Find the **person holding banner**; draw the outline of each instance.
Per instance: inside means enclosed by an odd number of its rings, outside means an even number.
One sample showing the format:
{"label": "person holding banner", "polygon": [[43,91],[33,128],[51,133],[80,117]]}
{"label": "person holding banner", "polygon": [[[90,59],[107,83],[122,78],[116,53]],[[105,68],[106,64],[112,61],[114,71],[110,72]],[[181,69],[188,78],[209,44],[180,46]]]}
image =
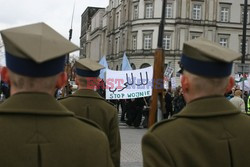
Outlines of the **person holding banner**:
{"label": "person holding banner", "polygon": [[67,97],[60,100],[61,104],[62,104],[68,109],[72,111],[77,115],[88,119],[93,121],[98,124],[108,137],[110,146],[112,160],[115,167],[120,167],[120,152],[121,148],[119,127],[118,120],[117,110],[97,93],[98,86],[101,80],[98,77],[103,66],[96,62],[90,59],[86,58],[76,61],[75,65],[76,71],[76,76],[75,81],[78,86],[79,90],[78,90],[73,94]]}
{"label": "person holding banner", "polygon": [[144,167],[201,167],[226,167],[231,166],[238,167],[249,166],[250,160],[248,156],[250,149],[246,144],[250,141],[250,117],[244,114],[223,96],[225,92],[230,91],[234,85],[234,80],[231,76],[233,61],[240,58],[240,54],[203,38],[200,38],[183,43],[183,53],[181,57],[181,61],[183,68],[183,74],[181,80],[183,94],[187,104],[182,110],[171,119],[163,121],[153,126],[145,135],[142,140],[142,147]]}

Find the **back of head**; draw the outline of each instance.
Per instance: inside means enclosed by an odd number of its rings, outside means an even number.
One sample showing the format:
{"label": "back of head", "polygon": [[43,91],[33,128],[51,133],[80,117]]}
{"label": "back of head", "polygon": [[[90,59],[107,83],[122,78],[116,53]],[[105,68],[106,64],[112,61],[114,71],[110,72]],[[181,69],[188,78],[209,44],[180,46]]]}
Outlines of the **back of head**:
{"label": "back of head", "polygon": [[[100,70],[104,68],[104,66],[103,66],[97,62],[92,60],[88,58],[83,58],[85,59],[81,59],[77,61],[76,60],[75,66],[76,74],[78,82],[80,89],[83,88],[88,88],[92,89],[98,85],[99,85],[100,81],[100,79],[98,79],[100,72]],[[91,83],[88,83],[89,82]]]}
{"label": "back of head", "polygon": [[[22,78],[23,82],[34,79],[43,79],[52,77],[64,71],[65,59],[65,55],[73,51],[78,50],[78,47],[69,41],[53,29],[44,23],[38,23],[12,28],[0,31],[3,41],[5,47],[6,55],[6,65],[12,74],[10,77],[15,78]],[[41,84],[41,82],[37,82],[36,84]]]}
{"label": "back of head", "polygon": [[185,70],[193,74],[209,78],[221,78],[225,77],[230,76],[232,69],[232,62],[237,59],[241,56],[240,54],[234,51],[227,48],[225,48],[216,43],[215,43],[203,38],[197,38],[199,39],[191,40],[189,41],[184,43],[183,48],[183,53],[181,59],[181,64],[184,70]]}
{"label": "back of head", "polygon": [[76,74],[82,77],[98,77],[100,73],[100,70],[104,68],[104,66],[103,66],[97,62],[92,60],[88,58],[83,58],[85,59],[81,59],[77,61],[76,60],[75,66],[76,70]]}
{"label": "back of head", "polygon": [[226,91],[229,80],[229,76],[231,75],[232,69],[233,61],[237,59],[241,56],[240,54],[227,48],[225,48],[216,43],[215,43],[203,38],[199,38],[197,39],[188,41],[184,43],[183,48],[183,53],[181,59],[181,65],[183,69],[183,74],[188,77],[190,82],[189,86],[192,87],[197,96],[223,95]]}
{"label": "back of head", "polygon": [[241,90],[236,90],[234,93],[234,95],[240,97],[242,94]]}

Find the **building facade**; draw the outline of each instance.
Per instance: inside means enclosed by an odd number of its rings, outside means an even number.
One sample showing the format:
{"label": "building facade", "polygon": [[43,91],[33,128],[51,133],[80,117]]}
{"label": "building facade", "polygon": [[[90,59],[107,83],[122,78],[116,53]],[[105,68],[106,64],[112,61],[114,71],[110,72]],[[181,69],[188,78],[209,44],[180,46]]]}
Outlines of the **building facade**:
{"label": "building facade", "polygon": [[85,10],[81,16],[81,26],[80,43],[81,48],[80,53],[80,58],[86,57],[87,45],[86,47],[87,39],[87,32],[89,29],[91,25],[91,19],[96,12],[100,9],[104,9],[103,8],[91,7],[87,7],[87,9]]}
{"label": "building facade", "polygon": [[[131,64],[134,69],[143,68],[153,64],[154,58],[154,53],[157,46],[159,26],[162,9],[162,0],[110,0],[108,6],[102,14],[102,24],[99,28],[99,35],[101,39],[97,42],[94,41],[95,34],[94,30],[88,32],[90,40],[88,42],[89,45],[94,45],[89,48],[89,56],[94,55],[96,60],[96,50],[99,49],[99,57],[106,55],[110,69],[116,70],[120,70],[122,65],[122,57],[125,51]],[[165,50],[165,66],[171,66],[176,72],[179,68],[178,64],[182,50],[182,46],[185,41],[201,37],[203,37],[218,43],[223,46],[241,53],[241,48],[243,20],[243,12],[244,0],[167,0],[165,15],[165,25],[163,39],[163,46]],[[246,53],[246,63],[249,63],[250,57],[249,53],[250,49],[250,16],[250,6],[248,6]],[[239,59],[236,63],[240,63]]]}

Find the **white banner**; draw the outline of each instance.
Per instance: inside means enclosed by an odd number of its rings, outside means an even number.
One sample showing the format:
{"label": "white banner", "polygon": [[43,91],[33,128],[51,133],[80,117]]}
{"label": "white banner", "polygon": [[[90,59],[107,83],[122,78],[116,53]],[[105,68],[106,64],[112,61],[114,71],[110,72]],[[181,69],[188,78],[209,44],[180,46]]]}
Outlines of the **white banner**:
{"label": "white banner", "polygon": [[152,66],[147,68],[137,70],[123,71],[119,71],[107,70],[106,75],[106,99],[128,99],[144,97],[153,95],[152,94],[152,86],[153,70]]}
{"label": "white banner", "polygon": [[174,69],[172,67],[168,66],[167,65],[166,71],[165,69],[164,75],[167,79],[169,82],[171,79],[171,77],[174,71]]}

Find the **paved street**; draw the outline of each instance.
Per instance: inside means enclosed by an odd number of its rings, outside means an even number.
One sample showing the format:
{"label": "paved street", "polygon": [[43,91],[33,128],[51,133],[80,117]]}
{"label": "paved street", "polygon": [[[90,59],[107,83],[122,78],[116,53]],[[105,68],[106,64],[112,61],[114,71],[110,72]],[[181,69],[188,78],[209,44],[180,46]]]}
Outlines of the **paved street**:
{"label": "paved street", "polygon": [[146,133],[147,129],[136,129],[132,127],[127,127],[125,124],[121,123],[120,124],[121,142],[121,167],[143,167],[142,163],[141,144],[141,140],[142,136]]}

